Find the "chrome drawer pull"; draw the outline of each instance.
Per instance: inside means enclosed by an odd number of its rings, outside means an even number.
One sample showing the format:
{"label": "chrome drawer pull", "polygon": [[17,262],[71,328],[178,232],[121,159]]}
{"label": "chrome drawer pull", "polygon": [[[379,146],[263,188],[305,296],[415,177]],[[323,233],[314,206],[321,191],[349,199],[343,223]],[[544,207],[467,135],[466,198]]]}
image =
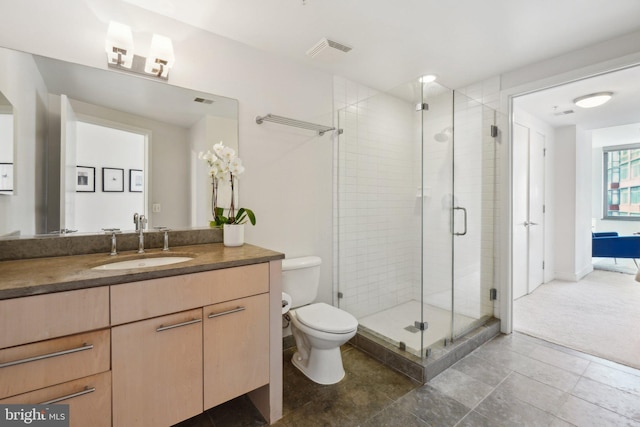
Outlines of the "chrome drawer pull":
{"label": "chrome drawer pull", "polygon": [[85,389],[79,392],[74,393],[47,401],[40,403],[42,405],[46,405],[53,404],[66,400],[87,394],[94,392],[96,390],[95,387],[85,387]]}
{"label": "chrome drawer pull", "polygon": [[3,368],[21,364],[36,361],[59,356],[65,355],[87,350],[93,349],[94,346],[90,344],[89,345],[85,343],[83,346],[67,350],[60,351],[32,357],[9,362],[4,363],[0,364],[0,368]]}
{"label": "chrome drawer pull", "polygon": [[158,332],[160,332],[176,328],[193,324],[197,323],[201,323],[202,319],[192,319],[194,320],[178,323],[173,325],[165,326],[162,325],[155,330]]}
{"label": "chrome drawer pull", "polygon": [[208,315],[208,317],[209,319],[226,315],[242,311],[246,310],[245,309],[245,307],[237,307],[237,308],[230,310],[222,312],[216,313],[212,313]]}

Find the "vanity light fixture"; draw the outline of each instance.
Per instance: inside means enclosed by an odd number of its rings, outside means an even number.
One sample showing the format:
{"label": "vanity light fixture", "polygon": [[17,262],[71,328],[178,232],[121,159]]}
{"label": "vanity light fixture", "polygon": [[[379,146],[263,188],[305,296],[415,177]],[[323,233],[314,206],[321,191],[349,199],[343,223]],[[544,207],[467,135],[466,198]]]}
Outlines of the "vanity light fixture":
{"label": "vanity light fixture", "polygon": [[169,70],[172,67],[175,60],[172,43],[171,39],[162,35],[154,34],[152,39],[149,56],[146,60],[145,69],[145,73],[153,74],[159,77],[163,77],[167,78]]}
{"label": "vanity light fixture", "polygon": [[115,65],[129,69],[132,67],[134,53],[133,50],[133,41],[131,28],[126,25],[112,21],[109,24],[105,46],[109,65]]}
{"label": "vanity light fixture", "polygon": [[171,39],[167,37],[156,34],[153,35],[148,59],[134,54],[134,48],[131,28],[126,25],[117,22],[111,21],[109,25],[105,46],[107,54],[109,68],[130,72],[143,75],[147,77],[153,77],[167,81],[170,68],[174,65],[175,58]]}
{"label": "vanity light fixture", "polygon": [[596,107],[602,105],[607,102],[612,98],[613,92],[599,92],[579,97],[573,100],[574,104],[579,107],[584,108],[591,108]]}

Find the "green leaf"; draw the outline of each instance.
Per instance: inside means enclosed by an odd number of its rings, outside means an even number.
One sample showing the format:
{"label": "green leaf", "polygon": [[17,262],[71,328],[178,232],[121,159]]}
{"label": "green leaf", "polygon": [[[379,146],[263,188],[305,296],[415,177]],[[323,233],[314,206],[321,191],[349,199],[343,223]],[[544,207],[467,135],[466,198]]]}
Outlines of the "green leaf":
{"label": "green leaf", "polygon": [[237,224],[241,224],[247,221],[247,219],[251,222],[252,226],[256,224],[256,219],[255,215],[253,211],[247,208],[240,208],[237,213],[237,215],[234,222]]}

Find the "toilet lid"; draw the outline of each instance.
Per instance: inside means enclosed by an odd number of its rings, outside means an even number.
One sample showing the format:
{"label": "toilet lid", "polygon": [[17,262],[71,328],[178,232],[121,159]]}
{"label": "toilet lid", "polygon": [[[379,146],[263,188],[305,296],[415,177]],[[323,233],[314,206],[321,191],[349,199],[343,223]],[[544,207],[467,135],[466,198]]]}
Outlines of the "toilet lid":
{"label": "toilet lid", "polygon": [[346,333],[351,332],[357,329],[358,323],[357,319],[349,313],[325,303],[315,303],[310,305],[301,307],[296,310],[296,316],[299,321],[309,327],[321,331],[333,333]]}

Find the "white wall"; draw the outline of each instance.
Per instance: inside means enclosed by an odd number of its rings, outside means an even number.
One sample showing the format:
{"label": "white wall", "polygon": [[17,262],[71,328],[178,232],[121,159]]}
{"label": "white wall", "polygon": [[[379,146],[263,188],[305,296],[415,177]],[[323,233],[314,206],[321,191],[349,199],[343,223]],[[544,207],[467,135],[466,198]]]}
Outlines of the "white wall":
{"label": "white wall", "polygon": [[555,277],[559,279],[577,281],[593,270],[591,261],[591,147],[589,135],[579,127],[573,126],[566,126],[556,129],[555,136],[556,155],[555,162],[556,179],[555,186],[556,191],[554,202],[556,208],[555,221],[556,231],[555,235],[556,249]]}
{"label": "white wall", "polygon": [[[332,239],[332,135],[320,137],[311,132],[269,123],[256,125],[255,116],[271,113],[323,124],[332,124],[332,77],[326,73],[261,52],[241,44],[148,12],[122,2],[87,2],[83,0],[61,0],[54,2],[23,0],[4,8],[0,18],[0,45],[94,67],[106,69],[104,42],[109,20],[113,19],[132,26],[136,45],[148,48],[152,33],[159,32],[173,39],[177,65],[170,72],[169,84],[185,87],[238,99],[240,151],[246,170],[240,185],[240,204],[255,210],[258,222],[256,227],[246,227],[246,242],[284,252],[287,256],[320,255],[323,259],[319,300],[331,303]],[[190,206],[188,198],[182,206]]]}
{"label": "white wall", "polygon": [[575,218],[576,236],[575,265],[580,279],[593,270],[592,262],[591,207],[591,199],[592,193],[591,178],[592,174],[591,161],[592,152],[591,145],[591,132],[576,126],[576,180],[577,182],[575,190],[576,194],[576,208],[577,214]]}

